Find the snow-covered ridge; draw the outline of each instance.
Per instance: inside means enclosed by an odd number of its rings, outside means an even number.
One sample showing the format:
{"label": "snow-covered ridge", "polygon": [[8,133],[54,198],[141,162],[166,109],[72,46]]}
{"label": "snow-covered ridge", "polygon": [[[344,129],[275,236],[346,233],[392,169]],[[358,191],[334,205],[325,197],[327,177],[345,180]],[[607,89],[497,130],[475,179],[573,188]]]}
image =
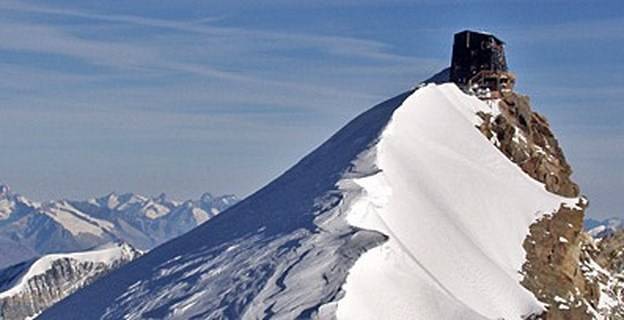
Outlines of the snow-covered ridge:
{"label": "snow-covered ridge", "polygon": [[[338,190],[337,183],[346,175],[356,178],[373,172],[356,172],[352,162],[376,142],[392,113],[411,92],[407,92],[382,103],[359,116],[274,181],[244,200],[188,233],[151,251],[138,260],[62,301],[42,314],[40,318],[64,319],[70,311],[76,320],[85,317],[108,319],[133,318],[188,318],[231,319],[264,318],[279,319],[310,318],[317,315],[319,307],[340,297],[342,293],[340,288],[352,263],[365,250],[380,243],[385,239],[381,234],[355,229],[347,224],[344,218],[346,208],[361,188],[357,187],[350,191]],[[332,308],[325,308],[330,314]]]}
{"label": "snow-covered ridge", "polygon": [[541,310],[541,305],[519,282],[519,274],[526,255],[521,245],[528,233],[529,225],[540,215],[556,211],[562,203],[573,205],[579,200],[563,198],[545,191],[543,186],[525,174],[502,154],[475,129],[475,111],[492,109],[492,104],[464,94],[452,84],[438,86],[430,85],[415,92],[397,109],[374,150],[379,174],[355,180],[365,191],[364,196],[351,207],[347,220],[355,226],[378,231],[390,237],[382,246],[369,250],[353,267],[344,287],[346,295],[338,304],[338,319],[400,319],[406,315],[426,319],[470,319],[499,318],[514,319]]}
{"label": "snow-covered ridge", "polygon": [[383,319],[461,319],[516,318],[543,309],[534,296],[520,285],[520,272],[524,257],[522,243],[528,232],[528,226],[540,216],[555,211],[563,202],[572,207],[579,199],[566,199],[550,193],[511,162],[475,128],[475,112],[493,107],[465,94],[452,84],[426,86],[384,102],[359,116],[284,174],[250,197],[189,233],[157,248],[135,262],[65,300],[42,315],[42,319],[62,319],[71,310],[77,319],[86,316],[108,319],[131,318],[168,318],[289,319],[296,318]]}
{"label": "snow-covered ridge", "polygon": [[[110,266],[114,265],[117,261],[129,261],[141,253],[129,245],[124,243],[111,243],[91,250],[80,252],[52,254],[45,255],[36,259],[29,265],[18,279],[7,288],[0,292],[0,299],[17,295],[23,292],[29,280],[41,275],[52,269],[52,264],[61,259],[67,259],[75,261],[77,264],[86,263],[102,264]],[[10,283],[0,283],[0,285],[6,285]]]}
{"label": "snow-covered ridge", "polygon": [[112,232],[115,226],[111,222],[91,217],[72,206],[69,202],[62,200],[63,201],[53,202],[43,207],[39,212],[51,218],[71,233],[76,236],[83,234],[90,234],[96,236],[102,236],[107,232]]}
{"label": "snow-covered ridge", "polygon": [[126,243],[113,243],[86,251],[46,255],[34,260],[15,265],[0,271],[0,318],[8,320],[30,319],[35,317],[43,310],[105,274],[138,257],[141,253]]}

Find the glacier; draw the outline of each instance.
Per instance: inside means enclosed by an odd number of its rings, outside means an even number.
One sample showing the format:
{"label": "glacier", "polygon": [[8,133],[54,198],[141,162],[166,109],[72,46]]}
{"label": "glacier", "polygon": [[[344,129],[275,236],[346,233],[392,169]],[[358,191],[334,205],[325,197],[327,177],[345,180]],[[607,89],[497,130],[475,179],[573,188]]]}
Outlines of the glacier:
{"label": "glacier", "polygon": [[453,84],[423,85],[384,102],[358,116],[323,144],[265,187],[192,231],[162,245],[64,300],[44,312],[40,319],[141,319],[146,318],[201,319],[473,319],[516,318],[540,311],[544,308],[520,283],[524,252],[522,245],[531,223],[565,204],[573,207],[578,199],[564,198],[550,193],[509,160],[475,128],[477,110],[491,110],[496,106],[465,94]]}

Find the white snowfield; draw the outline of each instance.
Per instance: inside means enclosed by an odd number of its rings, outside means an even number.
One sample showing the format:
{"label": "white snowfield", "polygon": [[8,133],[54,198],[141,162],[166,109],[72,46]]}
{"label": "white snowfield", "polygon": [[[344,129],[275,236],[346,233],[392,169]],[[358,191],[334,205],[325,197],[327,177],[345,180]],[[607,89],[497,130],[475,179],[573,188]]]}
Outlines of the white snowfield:
{"label": "white snowfield", "polygon": [[105,232],[111,232],[116,227],[111,222],[91,217],[77,210],[70,204],[65,201],[61,201],[53,204],[40,213],[48,216],[58,223],[73,235],[88,234],[96,236],[104,236]]}
{"label": "white snowfield", "polygon": [[574,204],[579,199],[565,199],[547,192],[542,185],[525,174],[487,141],[474,126],[475,112],[489,107],[486,103],[463,93],[452,84],[437,86],[430,85],[415,92],[397,109],[374,150],[380,173],[354,181],[365,189],[365,195],[352,206],[347,221],[359,227],[378,231],[390,236],[388,242],[365,253],[351,270],[345,286],[346,296],[338,304],[338,319],[517,319],[543,308],[533,295],[521,286],[519,272],[526,256],[522,246],[531,223],[542,214],[554,211],[564,202]]}
{"label": "white snowfield", "polygon": [[453,84],[429,85],[382,103],[359,116],[287,172],[256,193],[190,232],[165,244],[62,301],[41,315],[40,319],[140,319],[144,318],[201,319],[380,319],[514,319],[543,309],[540,303],[519,284],[521,267],[525,256],[522,246],[530,224],[540,216],[555,211],[563,202],[573,206],[579,199],[565,199],[548,193],[541,184],[531,179],[494,147],[475,127],[477,110],[492,110],[493,106],[463,93]]}

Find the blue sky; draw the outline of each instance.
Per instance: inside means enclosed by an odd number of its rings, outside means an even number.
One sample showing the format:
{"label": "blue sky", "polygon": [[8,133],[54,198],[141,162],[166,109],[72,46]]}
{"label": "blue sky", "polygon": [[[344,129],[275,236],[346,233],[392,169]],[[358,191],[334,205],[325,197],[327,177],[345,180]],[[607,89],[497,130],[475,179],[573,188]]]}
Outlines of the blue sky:
{"label": "blue sky", "polygon": [[198,197],[203,191],[247,195],[284,171],[358,113],[410,87],[449,64],[452,33],[469,27],[494,32],[508,43],[507,53],[510,67],[518,76],[518,90],[531,96],[534,107],[548,117],[575,171],[575,177],[591,200],[590,214],[595,217],[624,216],[624,111],[621,100],[624,95],[624,6],[621,2],[529,1],[259,1],[0,1],[0,179],[19,192],[39,200],[58,198],[84,198],[111,192],[167,193],[176,198]]}

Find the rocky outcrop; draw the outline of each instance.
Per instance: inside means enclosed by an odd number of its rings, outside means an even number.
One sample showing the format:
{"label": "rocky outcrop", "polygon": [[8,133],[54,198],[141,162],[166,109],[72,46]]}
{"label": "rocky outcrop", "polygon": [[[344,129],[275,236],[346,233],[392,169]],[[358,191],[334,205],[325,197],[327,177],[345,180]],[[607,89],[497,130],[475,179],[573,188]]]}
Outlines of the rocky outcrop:
{"label": "rocky outcrop", "polygon": [[[549,213],[530,226],[529,234],[523,244],[526,254],[526,261],[522,268],[523,279],[521,283],[537,297],[547,307],[543,314],[528,316],[532,319],[565,320],[588,319],[614,315],[613,306],[604,306],[604,296],[616,289],[611,282],[612,274],[601,267],[599,263],[602,249],[595,246],[594,239],[583,230],[584,212],[588,202],[583,198],[579,198],[579,203],[573,208],[562,206],[555,212]],[[532,110],[528,97],[512,92],[497,101],[492,102],[498,106],[493,113],[477,112],[482,121],[477,127],[485,137],[494,143],[505,156],[515,163],[527,174],[544,185],[547,191],[566,197],[579,197],[579,186],[571,180],[572,170],[545,117]]]}
{"label": "rocky outcrop", "polygon": [[624,230],[618,230],[603,238],[597,243],[598,253],[595,260],[601,267],[614,272],[620,272],[624,271]]}
{"label": "rocky outcrop", "polygon": [[596,264],[594,268],[593,276],[600,284],[602,296],[601,302],[597,309],[597,313],[607,319],[624,319],[624,230],[617,230],[601,239],[595,241],[595,248],[593,251],[593,257]]}
{"label": "rocky outcrop", "polygon": [[504,154],[530,176],[543,183],[548,191],[567,197],[575,197],[579,195],[579,188],[571,179],[572,170],[565,157],[552,131],[546,118],[531,109],[529,97],[514,93],[510,93],[500,100],[499,104],[500,114],[490,114],[479,112],[478,115],[483,121],[479,127],[480,131],[489,139],[493,141]]}
{"label": "rocky outcrop", "polygon": [[[526,254],[526,261],[522,268],[522,284],[535,295],[537,299],[545,305],[546,310],[541,314],[528,315],[527,319],[560,320],[604,319],[624,319],[624,231],[607,227],[597,240],[583,229],[583,220],[588,201],[580,197],[579,203],[573,208],[562,206],[555,212],[549,213],[530,226],[529,235],[523,243]],[[498,102],[498,113],[477,113],[482,121],[478,128],[505,155],[531,177],[543,183],[547,191],[566,197],[578,197],[580,192],[578,186],[570,178],[572,171],[545,117],[531,110],[529,98],[515,93],[511,93]]]}
{"label": "rocky outcrop", "polygon": [[535,318],[544,319],[592,319],[600,298],[600,287],[598,281],[587,275],[594,270],[592,257],[593,241],[587,234],[582,231],[584,204],[580,202],[577,208],[569,208],[562,205],[557,212],[545,216],[530,226],[530,232],[523,244],[526,254],[526,261],[522,270],[524,277],[521,283],[547,306],[547,312]]}
{"label": "rocky outcrop", "polygon": [[[529,234],[523,243],[526,254],[526,261],[522,267],[523,283],[547,309],[543,314],[527,315],[528,319],[591,319],[600,316],[612,317],[612,305],[606,306],[604,297],[618,290],[613,283],[613,271],[624,266],[624,256],[620,242],[608,247],[609,239],[597,248],[592,237],[583,231],[583,219],[587,201],[582,196],[575,207],[562,205],[556,212],[547,213],[529,227]],[[514,92],[510,88],[495,95],[476,95],[490,102],[491,111],[480,111],[476,114],[481,120],[477,127],[508,159],[516,164],[529,176],[542,183],[547,191],[568,198],[580,197],[579,186],[571,180],[572,170],[545,117],[532,110],[529,98]],[[472,53],[456,58],[454,49],[454,58],[476,68],[481,66]],[[500,70],[491,69],[496,77],[490,77],[492,81],[501,79],[502,71],[507,71],[506,66]],[[462,88],[462,83],[467,77],[450,77]],[[466,93],[474,94],[473,90],[465,88]],[[621,239],[624,245],[624,234]]]}
{"label": "rocky outcrop", "polygon": [[[598,241],[583,229],[584,212],[588,202],[581,197],[577,206],[573,208],[562,206],[555,212],[547,214],[530,226],[529,234],[523,244],[526,254],[526,261],[522,268],[522,284],[535,295],[537,299],[545,305],[546,311],[540,314],[528,315],[526,319],[560,320],[595,319],[624,319],[624,231],[604,227]],[[494,143],[505,156],[515,163],[527,174],[543,184],[548,191],[566,197],[578,197],[580,193],[578,185],[571,180],[572,171],[545,117],[532,111],[528,97],[511,92],[498,101],[491,102],[498,106],[493,113],[477,112],[482,121],[477,127],[485,137]]]}
{"label": "rocky outcrop", "polygon": [[91,283],[98,278],[105,274],[138,257],[140,252],[126,244],[117,244],[108,248],[98,249],[87,252],[64,254],[48,255],[35,260],[19,264],[0,271],[0,319],[4,320],[23,319],[35,316],[47,308],[79,289]]}

